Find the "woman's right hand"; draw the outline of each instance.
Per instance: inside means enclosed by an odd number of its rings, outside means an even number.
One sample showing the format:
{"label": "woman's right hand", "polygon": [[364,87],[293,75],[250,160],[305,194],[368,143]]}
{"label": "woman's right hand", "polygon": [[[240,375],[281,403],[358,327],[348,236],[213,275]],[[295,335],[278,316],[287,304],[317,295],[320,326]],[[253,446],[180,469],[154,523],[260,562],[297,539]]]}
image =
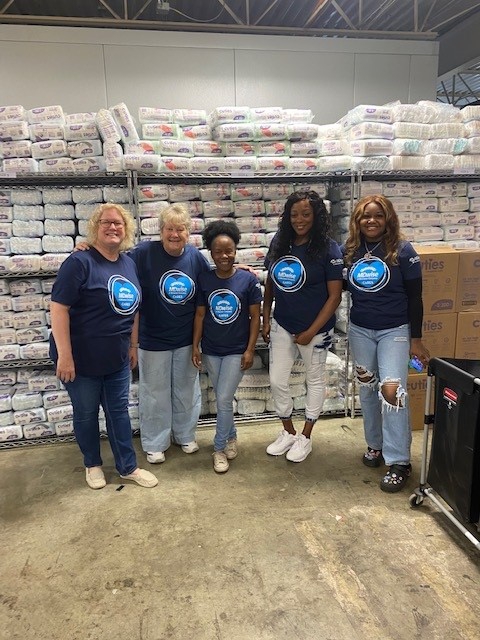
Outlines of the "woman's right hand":
{"label": "woman's right hand", "polygon": [[59,356],[57,362],[56,372],[56,376],[64,383],[69,382],[73,382],[76,376],[74,362],[72,356],[66,357]]}
{"label": "woman's right hand", "polygon": [[192,362],[194,366],[198,369],[201,369],[202,366],[201,353],[198,347],[192,347]]}
{"label": "woman's right hand", "polygon": [[262,335],[263,339],[266,344],[269,344],[270,340],[270,335],[271,325],[270,321],[263,322],[262,331]]}
{"label": "woman's right hand", "polygon": [[75,246],[73,251],[75,252],[78,251],[85,251],[90,249],[90,245],[86,242],[82,242],[84,241],[80,242]]}

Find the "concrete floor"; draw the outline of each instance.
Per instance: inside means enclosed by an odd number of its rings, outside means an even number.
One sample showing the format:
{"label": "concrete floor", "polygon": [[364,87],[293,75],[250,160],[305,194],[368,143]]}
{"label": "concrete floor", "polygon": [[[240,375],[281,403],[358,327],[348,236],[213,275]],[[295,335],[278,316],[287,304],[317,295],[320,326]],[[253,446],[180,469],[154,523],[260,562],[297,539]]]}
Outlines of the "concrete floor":
{"label": "concrete floor", "polygon": [[161,479],[155,490],[122,484],[113,467],[108,443],[104,441],[107,487],[95,492],[87,487],[76,444],[60,444],[0,451],[0,514],[3,520],[1,535],[0,638],[4,639],[41,640],[322,640],[472,640],[480,636],[480,554],[428,499],[417,509],[410,509],[407,498],[418,483],[422,432],[414,433],[414,473],[407,492],[388,496],[378,489],[381,469],[369,469],[360,463],[363,446],[361,420],[325,419],[315,426],[313,454],[300,465],[265,455],[264,448],[279,432],[276,422],[239,425],[240,454],[226,475],[216,475],[211,467],[212,429],[199,430],[200,452],[189,456],[172,446],[162,466],[145,465]]}

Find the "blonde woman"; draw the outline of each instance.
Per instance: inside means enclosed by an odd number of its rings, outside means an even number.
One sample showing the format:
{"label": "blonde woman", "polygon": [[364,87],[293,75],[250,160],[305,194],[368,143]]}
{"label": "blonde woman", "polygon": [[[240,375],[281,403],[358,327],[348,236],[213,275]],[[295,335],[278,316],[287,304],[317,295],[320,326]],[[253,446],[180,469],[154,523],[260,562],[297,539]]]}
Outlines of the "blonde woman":
{"label": "blonde woman", "polygon": [[52,291],[51,314],[52,329],[51,356],[56,364],[56,374],[65,385],[73,406],[75,436],[84,458],[87,484],[93,489],[102,489],[106,484],[100,451],[99,408],[101,404],[105,413],[107,431],[117,470],[122,478],[131,480],[144,487],[154,487],[159,481],[151,472],[138,468],[132,441],[131,425],[128,413],[128,397],[130,378],[130,368],[136,365],[136,352],[131,346],[137,342],[137,315],[141,299],[139,283],[134,262],[123,252],[132,246],[134,234],[134,223],[129,213],[119,205],[109,203],[99,206],[89,221],[88,240],[90,251],[75,252],[65,260],[60,269]]}
{"label": "blonde woman", "polygon": [[182,204],[172,204],[160,213],[160,241],[143,241],[129,253],[136,264],[142,293],[139,329],[139,401],[141,441],[149,463],[158,464],[165,461],[165,452],[170,446],[172,439],[187,455],[198,450],[195,433],[201,407],[201,396],[198,373],[192,362],[193,323],[196,303],[198,275],[211,269],[208,262],[197,249],[188,243],[191,224],[189,213]]}

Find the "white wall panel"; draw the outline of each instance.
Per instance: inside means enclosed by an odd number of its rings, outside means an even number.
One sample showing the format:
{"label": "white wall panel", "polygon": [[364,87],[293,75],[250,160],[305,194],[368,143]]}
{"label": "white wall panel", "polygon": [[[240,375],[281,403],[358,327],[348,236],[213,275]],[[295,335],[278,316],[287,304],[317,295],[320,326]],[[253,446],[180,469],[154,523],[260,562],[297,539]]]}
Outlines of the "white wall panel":
{"label": "white wall panel", "polygon": [[215,106],[235,104],[234,78],[234,55],[232,50],[223,50],[157,47],[125,46],[117,46],[105,45],[105,70],[107,85],[107,99],[109,106],[124,101],[134,117],[138,112],[138,106],[155,106],[165,108],[196,108],[211,111]]}
{"label": "white wall panel", "polygon": [[354,99],[355,105],[362,104],[368,104],[379,105],[396,100],[407,103],[409,99],[410,59],[410,55],[386,55],[356,54],[355,59],[355,76]]}
{"label": "white wall panel", "polygon": [[0,41],[0,100],[3,105],[14,104],[22,104],[26,109],[54,104],[60,104],[66,112],[83,111],[95,111],[106,105],[106,98],[103,53],[102,45],[37,42],[16,42]]}
{"label": "white wall panel", "polygon": [[354,66],[354,55],[347,53],[300,52],[288,51],[246,51],[242,50],[235,53],[236,69],[236,94],[237,104],[251,106],[280,106],[284,108],[312,108],[317,125],[335,122],[353,106]]}
{"label": "white wall panel", "polygon": [[410,69],[410,89],[409,102],[414,103],[420,100],[431,100],[436,101],[437,71],[438,65],[438,56],[411,56]]}

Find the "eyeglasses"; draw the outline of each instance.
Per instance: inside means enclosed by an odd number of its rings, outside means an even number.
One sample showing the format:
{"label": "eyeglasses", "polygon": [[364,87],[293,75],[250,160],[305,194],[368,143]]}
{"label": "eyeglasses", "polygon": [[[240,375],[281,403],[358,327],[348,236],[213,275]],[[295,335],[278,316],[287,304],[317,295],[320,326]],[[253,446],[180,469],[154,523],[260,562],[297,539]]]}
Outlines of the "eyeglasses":
{"label": "eyeglasses", "polygon": [[111,220],[100,220],[99,223],[102,227],[107,228],[111,226],[113,224],[115,228],[121,228],[125,226],[124,222],[115,221]]}

